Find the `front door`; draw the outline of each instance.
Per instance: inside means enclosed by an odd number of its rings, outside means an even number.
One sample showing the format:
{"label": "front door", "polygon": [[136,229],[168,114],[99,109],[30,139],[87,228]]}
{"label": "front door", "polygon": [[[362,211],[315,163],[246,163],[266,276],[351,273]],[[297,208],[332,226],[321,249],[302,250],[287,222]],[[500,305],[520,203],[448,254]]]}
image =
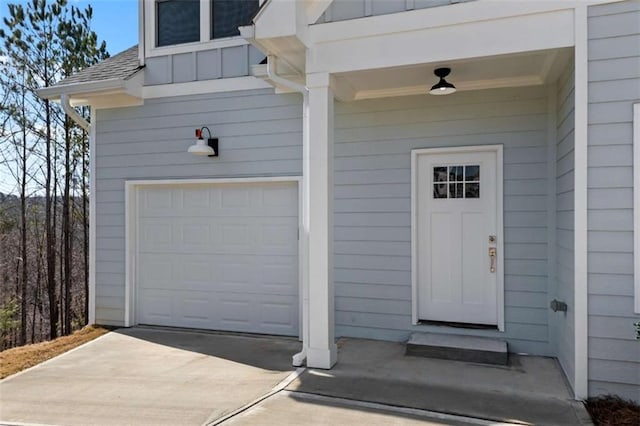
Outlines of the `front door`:
{"label": "front door", "polygon": [[414,174],[416,203],[415,222],[417,244],[416,248],[417,288],[417,320],[477,324],[495,326],[499,325],[499,298],[498,284],[502,282],[501,235],[501,217],[498,208],[502,187],[498,184],[501,177],[501,152],[499,146],[425,150],[415,151],[414,164],[418,171]]}

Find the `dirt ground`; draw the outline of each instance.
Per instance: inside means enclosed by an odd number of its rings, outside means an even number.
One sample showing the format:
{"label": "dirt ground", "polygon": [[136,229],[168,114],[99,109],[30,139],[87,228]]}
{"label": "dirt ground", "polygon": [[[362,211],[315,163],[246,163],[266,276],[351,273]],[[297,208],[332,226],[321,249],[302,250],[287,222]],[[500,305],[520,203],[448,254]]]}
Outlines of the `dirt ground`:
{"label": "dirt ground", "polygon": [[90,341],[110,331],[98,326],[87,326],[68,336],[59,337],[55,340],[13,348],[0,352],[0,380],[28,368],[68,351],[80,345]]}
{"label": "dirt ground", "polygon": [[586,406],[596,426],[636,426],[640,425],[640,406],[631,401],[625,400],[616,396],[608,396],[592,398],[586,401]]}

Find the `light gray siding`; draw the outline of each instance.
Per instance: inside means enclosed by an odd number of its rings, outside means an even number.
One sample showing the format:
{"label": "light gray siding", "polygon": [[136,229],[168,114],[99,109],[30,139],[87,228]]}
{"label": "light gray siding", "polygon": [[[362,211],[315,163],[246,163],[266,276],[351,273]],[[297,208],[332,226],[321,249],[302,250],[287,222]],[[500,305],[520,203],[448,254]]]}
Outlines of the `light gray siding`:
{"label": "light gray siding", "polygon": [[[145,106],[98,111],[96,129],[96,176],[97,180],[96,203],[97,216],[96,221],[97,244],[96,257],[96,321],[101,324],[122,325],[124,317],[125,243],[125,223],[124,186],[126,180],[300,175],[302,163],[302,118],[301,98],[297,95],[274,95],[272,89],[145,100]],[[198,157],[188,154],[187,149],[194,141],[194,129],[207,125],[219,139],[220,158]]]}
{"label": "light gray siding", "polygon": [[466,2],[471,0],[334,0],[325,12],[316,23],[326,23],[379,15],[443,6]]}
{"label": "light gray siding", "polygon": [[213,49],[170,55],[145,58],[145,85],[153,85],[207,80],[223,78],[240,77],[250,75],[250,66],[261,62],[266,57],[259,50],[249,44],[238,46]]}
{"label": "light gray siding", "polygon": [[589,362],[589,393],[593,395],[612,393],[640,401],[640,341],[635,341],[633,323],[640,320],[640,316],[633,313],[633,241],[632,104],[640,101],[640,1],[627,1],[589,8],[588,28],[589,129],[588,210]]}
{"label": "light gray siding", "polygon": [[405,339],[411,331],[444,331],[439,327],[411,326],[411,194],[410,151],[416,148],[494,144],[504,144],[505,301],[506,332],[502,333],[496,331],[460,330],[464,334],[487,335],[507,338],[511,351],[555,356],[555,349],[550,346],[548,324],[547,208],[548,204],[547,147],[547,91],[539,87],[526,88],[463,92],[448,97],[418,96],[372,100],[336,104],[335,137],[335,253],[336,335],[395,340]]}
{"label": "light gray siding", "polygon": [[564,70],[557,84],[556,109],[556,151],[555,170],[556,220],[555,231],[556,249],[555,282],[552,287],[554,297],[560,301],[567,303],[568,308],[566,313],[559,312],[550,314],[550,323],[553,328],[554,340],[557,346],[557,356],[572,388],[574,384],[575,372],[574,364],[575,348],[574,313],[574,166],[574,149],[575,145],[574,128],[574,70],[572,64]]}

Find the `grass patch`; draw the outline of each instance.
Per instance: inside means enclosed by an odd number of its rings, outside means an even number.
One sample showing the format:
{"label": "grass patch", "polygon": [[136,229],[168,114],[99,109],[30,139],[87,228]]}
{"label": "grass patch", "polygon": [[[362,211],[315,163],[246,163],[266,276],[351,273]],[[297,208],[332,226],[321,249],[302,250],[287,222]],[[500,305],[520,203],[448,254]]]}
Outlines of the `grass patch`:
{"label": "grass patch", "polygon": [[87,326],[70,335],[60,337],[54,340],[13,348],[0,352],[0,380],[28,368],[68,351],[82,344],[92,340],[110,331],[98,326]]}
{"label": "grass patch", "polygon": [[585,404],[588,411],[591,416],[593,421],[596,426],[638,426],[640,423],[640,406],[632,401],[623,399],[617,396],[611,395],[607,395],[594,398],[589,398]]}

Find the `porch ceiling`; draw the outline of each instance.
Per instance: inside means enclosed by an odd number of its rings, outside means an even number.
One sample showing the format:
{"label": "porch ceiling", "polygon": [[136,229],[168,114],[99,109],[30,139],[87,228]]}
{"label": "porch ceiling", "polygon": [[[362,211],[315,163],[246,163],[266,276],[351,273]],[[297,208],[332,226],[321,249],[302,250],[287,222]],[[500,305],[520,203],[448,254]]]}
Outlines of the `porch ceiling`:
{"label": "porch ceiling", "polygon": [[519,54],[497,56],[440,63],[423,64],[411,66],[375,69],[334,74],[334,91],[337,99],[345,101],[408,95],[426,94],[437,79],[433,73],[434,69],[445,66],[453,69],[446,80],[453,83],[459,91],[509,87],[543,85],[555,81],[570,58],[573,48],[563,48]]}

